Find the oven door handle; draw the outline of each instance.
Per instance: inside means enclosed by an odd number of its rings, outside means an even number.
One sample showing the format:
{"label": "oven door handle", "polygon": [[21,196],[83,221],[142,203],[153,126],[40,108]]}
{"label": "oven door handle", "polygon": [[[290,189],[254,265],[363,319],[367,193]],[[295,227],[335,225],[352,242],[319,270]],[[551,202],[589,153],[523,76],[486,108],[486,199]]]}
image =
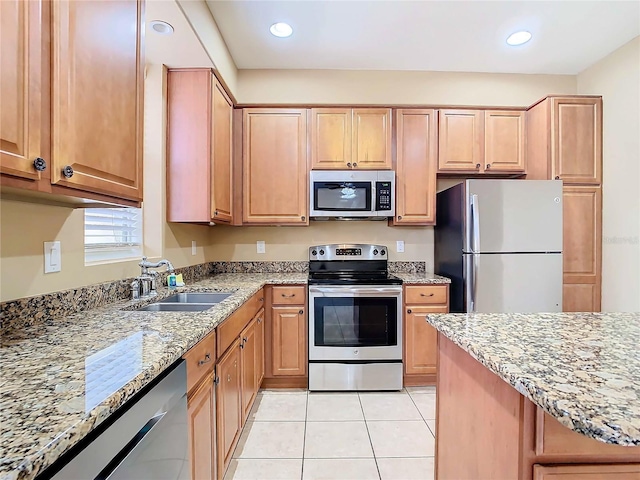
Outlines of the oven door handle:
{"label": "oven door handle", "polygon": [[351,287],[342,286],[336,287],[329,287],[309,286],[309,292],[312,293],[347,294],[356,294],[363,295],[371,294],[375,295],[388,294],[393,294],[397,295],[402,293],[402,286],[392,287],[369,287],[365,286]]}

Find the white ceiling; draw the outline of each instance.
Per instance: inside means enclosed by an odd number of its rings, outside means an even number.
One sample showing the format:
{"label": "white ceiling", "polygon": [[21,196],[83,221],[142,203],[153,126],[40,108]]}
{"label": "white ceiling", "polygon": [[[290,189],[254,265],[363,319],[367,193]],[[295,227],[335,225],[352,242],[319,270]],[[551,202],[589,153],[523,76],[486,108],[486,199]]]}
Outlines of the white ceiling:
{"label": "white ceiling", "polygon": [[[569,74],[576,74],[640,34],[640,1],[434,1],[374,0],[346,1],[340,0],[250,1],[240,0],[226,1],[206,0],[238,68],[243,69],[337,69],[404,70]],[[527,45],[511,48],[504,42],[509,34],[520,29],[530,30],[534,37]],[[287,39],[276,38],[269,33],[269,25],[282,20],[292,25],[295,33]]]}

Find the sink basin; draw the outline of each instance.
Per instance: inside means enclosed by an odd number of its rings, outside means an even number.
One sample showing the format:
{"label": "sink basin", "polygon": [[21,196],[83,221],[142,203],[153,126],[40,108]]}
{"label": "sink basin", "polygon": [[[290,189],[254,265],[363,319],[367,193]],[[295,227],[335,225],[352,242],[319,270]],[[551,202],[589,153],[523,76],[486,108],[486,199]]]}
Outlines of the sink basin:
{"label": "sink basin", "polygon": [[204,292],[200,293],[178,293],[158,302],[161,304],[176,304],[174,303],[185,304],[199,303],[206,304],[215,304],[220,302],[229,297],[232,293],[207,293]]}
{"label": "sink basin", "polygon": [[171,311],[175,312],[182,311],[203,311],[213,307],[216,304],[206,303],[153,303],[137,310],[138,311]]}

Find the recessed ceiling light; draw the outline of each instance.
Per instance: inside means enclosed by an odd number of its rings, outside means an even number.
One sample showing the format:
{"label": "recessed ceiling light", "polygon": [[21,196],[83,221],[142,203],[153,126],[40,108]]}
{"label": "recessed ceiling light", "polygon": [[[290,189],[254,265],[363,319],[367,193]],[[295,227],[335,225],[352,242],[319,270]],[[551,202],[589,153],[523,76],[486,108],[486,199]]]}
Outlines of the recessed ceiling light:
{"label": "recessed ceiling light", "polygon": [[507,38],[506,43],[512,46],[518,46],[527,43],[531,39],[532,35],[529,31],[519,31],[512,34]]}
{"label": "recessed ceiling light", "polygon": [[292,34],[293,30],[289,24],[282,22],[278,22],[271,25],[270,30],[271,34],[278,37],[288,37]]}
{"label": "recessed ceiling light", "polygon": [[154,32],[163,35],[170,35],[175,32],[173,26],[166,22],[159,20],[150,21],[150,25]]}

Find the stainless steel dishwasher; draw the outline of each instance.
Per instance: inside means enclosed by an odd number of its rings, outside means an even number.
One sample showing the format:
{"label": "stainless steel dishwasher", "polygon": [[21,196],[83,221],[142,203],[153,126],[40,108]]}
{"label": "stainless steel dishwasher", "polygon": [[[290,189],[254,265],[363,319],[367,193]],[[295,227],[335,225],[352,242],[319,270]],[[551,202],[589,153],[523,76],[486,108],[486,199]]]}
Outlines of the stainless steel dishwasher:
{"label": "stainless steel dishwasher", "polygon": [[89,479],[130,480],[190,480],[190,474],[188,426],[186,390],[186,365],[184,361],[180,361],[156,384],[134,402],[125,412],[79,452],[60,470],[51,477],[55,480],[85,480]]}

